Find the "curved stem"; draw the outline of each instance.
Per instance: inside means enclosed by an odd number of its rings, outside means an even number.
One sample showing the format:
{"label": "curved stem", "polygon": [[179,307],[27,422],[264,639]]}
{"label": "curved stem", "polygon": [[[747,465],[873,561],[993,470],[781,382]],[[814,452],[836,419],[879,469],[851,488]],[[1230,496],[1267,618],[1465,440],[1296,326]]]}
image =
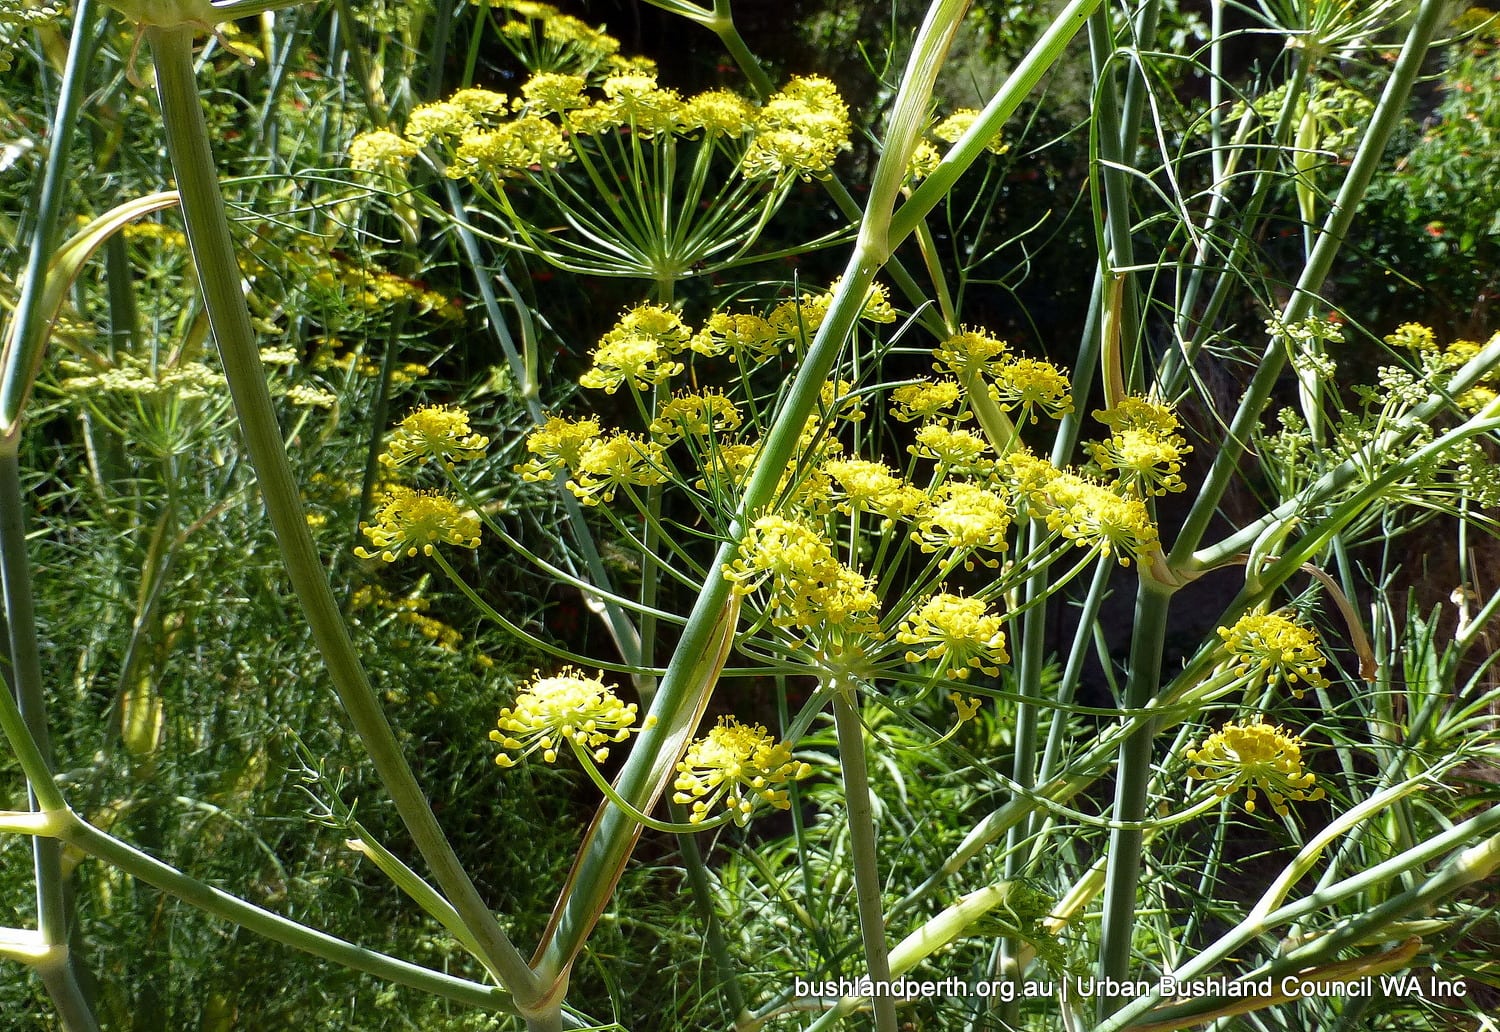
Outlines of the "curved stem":
{"label": "curved stem", "polygon": [[701,831],[713,830],[728,824],[734,817],[733,811],[727,811],[717,819],[699,824],[666,822],[657,820],[641,812],[620,796],[598,769],[589,753],[570,737],[568,742],[584,771],[597,788],[613,803],[639,824],[660,832],[686,837]]}
{"label": "curved stem", "polygon": [[70,814],[59,839],[176,898],[266,938],[349,968],[472,1006],[514,1012],[514,1002],[503,989],[471,982],[418,966],[364,948],[277,915],[188,876]]}
{"label": "curved stem", "polygon": [[254,331],[244,295],[193,71],[191,27],[149,28],[145,31],[155,62],[164,129],[201,289],[246,444],[291,581],[337,693],[380,778],[445,896],[449,899],[524,1012],[540,999],[538,982],[487,907],[441,829],[398,744],[359,659],[332,592],[311,535],[263,375]]}

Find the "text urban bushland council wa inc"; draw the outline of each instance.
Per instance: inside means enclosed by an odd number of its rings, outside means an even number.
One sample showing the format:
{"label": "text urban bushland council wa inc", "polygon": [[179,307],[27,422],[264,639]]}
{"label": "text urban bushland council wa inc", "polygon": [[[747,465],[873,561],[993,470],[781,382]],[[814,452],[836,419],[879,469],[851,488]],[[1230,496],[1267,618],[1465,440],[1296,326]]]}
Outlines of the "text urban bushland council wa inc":
{"label": "text urban bushland council wa inc", "polygon": [[1298,975],[1253,980],[1212,978],[1181,980],[1169,975],[1155,980],[1121,980],[1078,977],[1060,980],[990,980],[970,981],[954,978],[927,980],[903,979],[876,981],[868,978],[819,980],[795,979],[794,990],[798,997],[838,998],[851,997],[935,998],[948,997],[986,997],[1007,1001],[1056,997],[1063,992],[1080,997],[1108,996],[1137,997],[1154,994],[1163,1000],[1210,996],[1243,998],[1288,999],[1311,997],[1402,997],[1415,995],[1433,998],[1460,998],[1467,995],[1467,984],[1461,979],[1447,979],[1432,975],[1398,973],[1347,980],[1324,980]]}

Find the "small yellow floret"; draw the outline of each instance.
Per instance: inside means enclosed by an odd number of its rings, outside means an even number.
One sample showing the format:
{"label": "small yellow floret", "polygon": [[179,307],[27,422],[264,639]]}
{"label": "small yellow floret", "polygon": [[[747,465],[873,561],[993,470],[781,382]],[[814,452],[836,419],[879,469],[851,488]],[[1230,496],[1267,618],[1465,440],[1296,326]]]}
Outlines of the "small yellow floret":
{"label": "small yellow floret", "polygon": [[512,706],[500,710],[496,730],[489,732],[489,738],[517,755],[501,752],[495,762],[502,767],[514,766],[517,760],[540,750],[544,762],[555,763],[561,745],[568,740],[589,751],[596,763],[607,759],[609,744],[625,741],[630,735],[655,725],[651,717],[640,728],[634,727],[638,708],[636,703],[624,704],[599,677],[586,676],[579,670],[567,666],[556,675],[542,678],[539,670]]}
{"label": "small yellow floret", "polygon": [[676,767],[679,773],[674,783],[674,802],[691,805],[690,823],[701,823],[708,817],[711,809],[722,801],[740,826],[746,824],[757,803],[764,803],[778,809],[789,809],[789,794],[779,786],[808,776],[813,771],[809,764],[794,760],[790,746],[776,742],[762,725],[742,725],[732,717],[721,717],[719,723],[704,737],[694,741]]}
{"label": "small yellow floret", "polygon": [[1218,634],[1233,657],[1233,664],[1240,672],[1254,677],[1257,681],[1286,682],[1295,696],[1301,698],[1307,688],[1326,688],[1330,683],[1320,670],[1328,661],[1320,651],[1316,632],[1279,613],[1251,613],[1243,616],[1230,628],[1218,628]]}
{"label": "small yellow floret", "polygon": [[1187,773],[1191,779],[1217,782],[1213,790],[1221,797],[1229,796],[1242,787],[1247,789],[1246,812],[1255,812],[1257,788],[1265,793],[1276,813],[1285,817],[1289,812],[1287,801],[1313,801],[1323,798],[1323,790],[1315,785],[1315,775],[1302,769],[1302,740],[1282,727],[1266,724],[1257,716],[1248,721],[1226,723],[1200,746],[1190,744],[1183,755],[1192,765]]}
{"label": "small yellow floret", "polygon": [[480,538],[480,522],[476,516],[462,511],[451,499],[436,493],[415,491],[401,486],[392,487],[377,513],[375,523],[361,523],[362,532],[375,548],[374,552],[358,547],[354,551],[361,558],[377,558],[393,563],[398,556],[414,557],[419,553],[431,556],[437,543],[469,548],[477,548]]}
{"label": "small yellow floret", "polygon": [[451,470],[456,462],[482,458],[490,439],[471,430],[468,413],[460,407],[428,405],[409,413],[394,429],[380,460],[389,467],[399,467],[412,463],[419,465],[434,461]]}

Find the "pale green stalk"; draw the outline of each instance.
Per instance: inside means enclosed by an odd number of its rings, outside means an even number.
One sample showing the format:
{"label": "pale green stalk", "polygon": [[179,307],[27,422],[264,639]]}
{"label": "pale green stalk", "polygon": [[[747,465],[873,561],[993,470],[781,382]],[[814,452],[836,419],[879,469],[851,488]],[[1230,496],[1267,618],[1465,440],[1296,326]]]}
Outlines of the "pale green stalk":
{"label": "pale green stalk", "polygon": [[[863,965],[872,981],[889,984],[891,976],[879,871],[879,851],[874,824],[874,814],[865,755],[864,729],[855,685],[836,683],[830,686],[844,788],[846,815],[856,890],[856,901],[864,953]],[[878,993],[873,996],[872,1004],[877,1032],[896,1032],[898,1026],[894,1000],[889,994]]]}
{"label": "pale green stalk", "polygon": [[[1132,944],[1137,908],[1137,889],[1143,858],[1143,832],[1132,828],[1117,828],[1110,833],[1097,971],[1100,978],[1122,980],[1128,977],[1132,960]],[[1157,694],[1160,682],[1171,591],[1144,575],[1139,582],[1124,703],[1127,709],[1139,709],[1150,703]],[[1116,776],[1113,820],[1122,824],[1144,821],[1152,765],[1154,722],[1147,720],[1120,744]],[[1098,1002],[1100,1020],[1118,1007],[1121,999],[1101,993]]]}
{"label": "pale green stalk", "polygon": [[[1386,143],[1399,121],[1441,10],[1440,0],[1425,0],[1374,115],[1283,316],[1288,324],[1305,319],[1344,241],[1363,193],[1381,160]],[[1232,476],[1286,357],[1278,342],[1273,340],[1237,411],[1203,487],[1167,560],[1170,567],[1180,566],[1201,538]],[[1116,830],[1111,836],[1098,972],[1101,978],[1125,979],[1129,975],[1141,857],[1138,831]],[[1170,589],[1149,579],[1141,580],[1125,703],[1130,709],[1142,706],[1158,692]],[[1116,788],[1114,819],[1124,824],[1139,821],[1144,814],[1152,753],[1150,728],[1122,745]],[[1101,1020],[1120,1007],[1122,999],[1101,996],[1098,1005]]]}
{"label": "pale green stalk", "polygon": [[[1494,834],[1500,826],[1500,808],[1492,808],[1384,862],[1275,909],[1258,907],[1245,920],[1172,974],[1182,982],[1205,976],[1219,964],[1270,930],[1326,909],[1335,903],[1405,875],[1479,837],[1489,836],[1449,858],[1438,872],[1382,904],[1334,925],[1331,931],[1287,955],[1306,964],[1315,956],[1327,956],[1414,911],[1448,897],[1463,887],[1488,877],[1500,863],[1500,837]],[[1121,1007],[1114,1015],[1097,1026],[1094,1032],[1110,1032],[1130,1026],[1158,1001],[1158,994],[1146,994]],[[1277,899],[1284,877],[1262,901]],[[1301,854],[1283,875],[1307,862]]]}
{"label": "pale green stalk", "polygon": [[179,186],[184,216],[203,295],[246,443],[291,581],[340,698],[381,779],[441,889],[479,943],[488,966],[498,972],[524,1014],[541,1005],[538,982],[483,901],[438,824],[382,712],[341,617],[311,536],[264,379],[255,336],[244,297],[193,72],[191,26],[146,29],[155,62],[167,145]]}
{"label": "pale green stalk", "polygon": [[[615,782],[620,795],[646,812],[670,779],[672,767],[696,720],[693,671],[713,642],[722,613],[730,601],[730,584],[718,571],[733,558],[746,527],[774,498],[781,476],[793,459],[798,436],[855,322],[876,271],[888,259],[890,251],[944,195],[932,190],[919,202],[915,194],[894,217],[892,213],[912,145],[925,122],[931,84],[928,76],[937,72],[932,50],[950,28],[961,4],[939,5],[940,18],[930,19],[916,48],[913,66],[923,78],[905,80],[896,104],[889,144],[882,153],[860,237],[829,310],[781,406],[728,533],[695,604],[651,708],[658,724],[643,732]],[[569,889],[561,900],[541,951],[539,971],[551,986],[561,982],[614,886],[635,839],[637,825],[612,806],[601,813],[585,840]],[[1013,111],[1079,26],[1065,16],[1060,21],[1070,30],[1064,35],[1055,25],[990,106],[991,113]],[[983,140],[949,155],[944,173],[950,182],[982,152]],[[1075,6],[1092,6],[1098,0],[1080,0]]]}
{"label": "pale green stalk", "polygon": [[347,968],[472,1006],[515,1013],[514,1001],[504,989],[472,982],[380,954],[284,918],[199,881],[155,859],[112,836],[93,827],[67,812],[60,840],[210,915],[224,919],[259,935]]}
{"label": "pale green stalk", "polygon": [[[1081,679],[1084,665],[1087,659],[1094,626],[1106,595],[1110,576],[1117,564],[1105,557],[1101,557],[1079,612],[1078,625],[1059,686],[1057,702],[1062,705],[1071,704]],[[1068,729],[1067,713],[1058,709],[1053,711],[1053,718],[1038,774],[1039,779],[1046,782],[1054,776],[1061,758],[1063,741]],[[1108,662],[1108,656],[1101,656],[1101,662]]]}
{"label": "pale green stalk", "polygon": [[[32,810],[56,812],[63,806],[51,774],[53,763],[47,729],[43,682],[33,608],[24,523],[25,503],[21,488],[19,459],[12,448],[0,446],[0,579],[3,583],[12,686],[0,679],[0,694],[4,699],[5,732],[26,773]],[[36,837],[32,839],[39,942],[48,950],[49,960],[36,968],[67,1032],[88,1032],[99,1028],[79,983],[74,961],[68,948],[70,915],[61,867],[61,844],[52,838]],[[12,688],[20,704],[12,700]]]}
{"label": "pale green stalk", "polygon": [[[23,737],[35,750],[26,773],[32,810],[56,810],[61,802],[51,776],[54,761],[47,724],[45,693],[33,603],[31,570],[25,531],[26,502],[22,491],[19,448],[24,406],[40,366],[48,333],[42,324],[44,295],[61,217],[72,140],[84,92],[95,19],[93,0],[80,0],[77,8],[45,165],[26,269],[10,327],[0,344],[0,582],[2,586],[11,684],[0,681],[0,693],[10,705],[14,690],[19,726],[5,728],[19,754]],[[36,968],[67,1032],[91,1032],[99,1027],[79,983],[75,961],[68,950],[71,916],[61,866],[61,845],[53,839],[33,838],[33,863],[39,940],[56,958]]]}

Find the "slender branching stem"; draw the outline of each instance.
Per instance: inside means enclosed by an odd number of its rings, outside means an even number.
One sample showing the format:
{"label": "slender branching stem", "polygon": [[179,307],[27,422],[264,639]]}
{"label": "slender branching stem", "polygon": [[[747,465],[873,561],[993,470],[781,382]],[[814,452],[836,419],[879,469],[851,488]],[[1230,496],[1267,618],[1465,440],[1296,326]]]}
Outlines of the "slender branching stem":
{"label": "slender branching stem", "polygon": [[168,150],[177,177],[187,232],[203,295],[246,444],[291,581],[345,711],[439,887],[453,905],[524,1013],[539,998],[537,980],[490,913],[441,829],[398,744],[357,655],[312,539],[263,374],[256,340],[245,298],[192,68],[192,27],[147,28],[146,34],[155,62]]}

